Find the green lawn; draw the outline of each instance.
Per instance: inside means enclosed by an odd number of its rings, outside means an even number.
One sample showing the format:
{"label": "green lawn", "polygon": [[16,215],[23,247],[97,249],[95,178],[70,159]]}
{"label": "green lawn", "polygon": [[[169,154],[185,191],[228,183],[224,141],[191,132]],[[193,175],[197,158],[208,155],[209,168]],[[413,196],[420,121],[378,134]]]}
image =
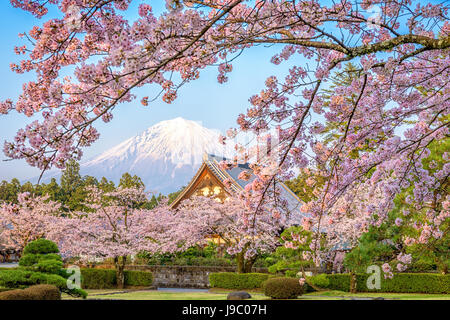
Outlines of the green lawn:
{"label": "green lawn", "polygon": [[[142,290],[123,293],[119,290],[110,289],[112,290],[87,290],[89,294],[88,299],[108,299],[131,300],[226,300],[227,295],[231,290],[218,289],[208,292],[177,292],[150,290]],[[404,300],[450,300],[450,295],[427,294],[385,293],[363,293],[351,294],[347,292],[337,291],[323,291],[305,294],[297,300],[340,300],[344,299],[348,300],[352,297],[382,297],[387,299]],[[252,300],[264,300],[269,299],[260,292],[252,291]],[[62,299],[73,299],[64,294]],[[111,293],[118,292],[115,294]]]}
{"label": "green lawn", "polygon": [[386,299],[405,300],[450,300],[450,295],[446,294],[431,294],[409,293],[372,293],[368,292],[352,294],[348,292],[339,291],[333,290],[335,291],[325,291],[308,293],[307,295],[312,296],[318,296],[316,295],[325,296],[336,296],[348,298],[355,297],[382,297]]}

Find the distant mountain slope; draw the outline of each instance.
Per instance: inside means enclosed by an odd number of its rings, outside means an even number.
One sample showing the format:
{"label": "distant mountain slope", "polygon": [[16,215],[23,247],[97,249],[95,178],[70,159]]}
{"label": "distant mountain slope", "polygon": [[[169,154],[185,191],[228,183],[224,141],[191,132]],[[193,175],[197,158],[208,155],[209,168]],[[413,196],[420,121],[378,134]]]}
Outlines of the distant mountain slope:
{"label": "distant mountain slope", "polygon": [[[128,172],[133,175],[135,174],[142,178],[147,190],[165,194],[176,191],[181,187],[189,182],[202,162],[202,157],[205,152],[219,155],[228,154],[219,142],[219,131],[206,128],[196,122],[180,118],[176,118],[171,120],[163,121],[149,128],[142,133],[123,142],[92,159],[81,164],[81,175],[90,175],[98,178],[105,177],[117,183],[123,173]],[[53,177],[59,177],[60,173],[49,173],[44,176],[43,182],[48,181]]]}

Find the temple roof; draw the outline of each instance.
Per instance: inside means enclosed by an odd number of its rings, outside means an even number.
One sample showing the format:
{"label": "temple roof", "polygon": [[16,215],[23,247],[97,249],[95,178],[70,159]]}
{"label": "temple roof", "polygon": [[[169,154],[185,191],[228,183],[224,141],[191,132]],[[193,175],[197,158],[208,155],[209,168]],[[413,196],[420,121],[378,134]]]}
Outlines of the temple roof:
{"label": "temple roof", "polygon": [[[190,182],[186,187],[171,204],[172,207],[177,206],[179,202],[183,199],[185,195],[194,185],[203,170],[208,169],[214,176],[219,181],[223,184],[225,179],[229,179],[231,182],[231,189],[236,192],[239,192],[244,189],[247,184],[251,182],[256,178],[254,174],[251,175],[250,179],[245,181],[237,178],[242,171],[248,171],[252,172],[248,163],[238,165],[228,170],[224,170],[220,168],[219,164],[221,161],[228,160],[226,158],[210,154],[205,154],[204,156],[202,165]],[[291,217],[290,218],[292,224],[300,224],[302,216],[307,216],[308,214],[301,213],[299,209],[302,205],[302,201],[281,181],[276,181],[276,184],[280,193],[280,198],[286,201],[287,207]]]}

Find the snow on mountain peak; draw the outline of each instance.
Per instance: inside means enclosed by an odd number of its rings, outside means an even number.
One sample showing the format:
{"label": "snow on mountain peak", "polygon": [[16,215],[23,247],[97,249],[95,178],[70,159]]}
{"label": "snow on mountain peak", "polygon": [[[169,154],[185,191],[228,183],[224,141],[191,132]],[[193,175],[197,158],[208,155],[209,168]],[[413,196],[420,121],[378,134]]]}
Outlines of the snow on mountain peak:
{"label": "snow on mountain peak", "polygon": [[106,151],[91,160],[81,164],[81,174],[91,175],[100,178],[104,176],[117,183],[124,172],[135,174],[142,178],[148,190],[164,193],[173,192],[187,184],[200,166],[204,152],[226,156],[230,154],[219,141],[220,131],[204,128],[199,122],[178,118],[160,122],[152,126],[140,134],[129,139]]}

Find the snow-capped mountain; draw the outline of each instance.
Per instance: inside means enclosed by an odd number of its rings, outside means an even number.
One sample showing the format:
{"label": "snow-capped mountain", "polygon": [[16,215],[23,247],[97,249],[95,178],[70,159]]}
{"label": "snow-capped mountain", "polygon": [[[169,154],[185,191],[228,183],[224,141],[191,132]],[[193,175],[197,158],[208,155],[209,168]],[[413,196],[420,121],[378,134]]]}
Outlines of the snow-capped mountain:
{"label": "snow-capped mountain", "polygon": [[[177,190],[188,183],[200,166],[205,152],[220,155],[227,155],[225,148],[219,141],[219,131],[206,128],[197,122],[180,118],[160,122],[138,135],[129,139],[106,151],[90,160],[80,164],[80,174],[85,175],[90,175],[98,178],[105,177],[117,183],[123,173],[127,172],[140,177],[146,185],[146,189],[153,192],[166,194]],[[49,173],[44,181],[57,175]]]}

